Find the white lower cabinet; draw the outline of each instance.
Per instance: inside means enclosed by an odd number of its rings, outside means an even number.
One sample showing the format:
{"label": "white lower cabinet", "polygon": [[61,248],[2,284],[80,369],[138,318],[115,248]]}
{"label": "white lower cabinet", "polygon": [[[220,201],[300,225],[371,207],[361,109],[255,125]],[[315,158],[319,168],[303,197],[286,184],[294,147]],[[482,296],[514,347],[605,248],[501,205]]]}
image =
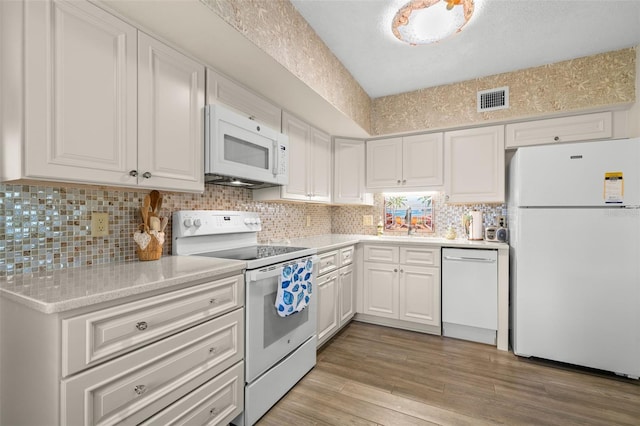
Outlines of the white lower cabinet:
{"label": "white lower cabinet", "polygon": [[364,255],[363,274],[363,315],[358,318],[370,322],[440,334],[441,323],[440,312],[440,248],[409,246],[381,245],[367,245],[363,249]]}
{"label": "white lower cabinet", "polygon": [[320,254],[320,271],[316,282],[318,314],[317,321],[317,335],[318,347],[324,343],[352,319],[355,314],[355,286],[353,260],[354,246],[344,248]]}
{"label": "white lower cabinet", "polygon": [[[12,359],[24,356],[32,372],[13,377],[4,370],[2,379],[13,383],[14,404],[9,405],[10,398],[3,398],[2,421],[8,424],[93,425],[176,424],[226,424],[242,412],[244,407],[244,275],[234,275],[225,278],[196,282],[182,289],[124,303],[113,303],[96,311],[88,308],[56,314],[45,315],[9,301],[3,301],[2,322],[25,325],[2,336],[3,345],[14,346],[3,348],[2,355]],[[34,408],[28,395],[48,401]],[[26,353],[28,348],[38,348],[38,355]]]}

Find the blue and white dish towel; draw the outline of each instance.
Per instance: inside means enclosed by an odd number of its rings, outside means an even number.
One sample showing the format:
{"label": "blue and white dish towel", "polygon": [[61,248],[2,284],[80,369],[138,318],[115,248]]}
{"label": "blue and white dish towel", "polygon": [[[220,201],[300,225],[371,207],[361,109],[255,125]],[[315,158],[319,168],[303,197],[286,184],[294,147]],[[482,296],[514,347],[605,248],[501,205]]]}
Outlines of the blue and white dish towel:
{"label": "blue and white dish towel", "polygon": [[275,307],[279,316],[284,317],[301,311],[309,304],[312,291],[312,275],[313,263],[311,259],[310,259],[284,266],[281,274],[279,280],[278,290],[275,302]]}

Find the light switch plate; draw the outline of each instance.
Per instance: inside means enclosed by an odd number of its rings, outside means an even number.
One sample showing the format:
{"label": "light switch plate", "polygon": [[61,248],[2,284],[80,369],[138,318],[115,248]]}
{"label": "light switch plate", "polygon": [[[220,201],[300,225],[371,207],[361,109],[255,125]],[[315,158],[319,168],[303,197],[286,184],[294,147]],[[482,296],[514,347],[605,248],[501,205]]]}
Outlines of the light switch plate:
{"label": "light switch plate", "polygon": [[100,213],[94,212],[91,216],[91,237],[97,237],[108,236],[109,232],[109,217],[108,213]]}
{"label": "light switch plate", "polygon": [[373,224],[373,216],[371,215],[363,215],[363,226],[372,226]]}

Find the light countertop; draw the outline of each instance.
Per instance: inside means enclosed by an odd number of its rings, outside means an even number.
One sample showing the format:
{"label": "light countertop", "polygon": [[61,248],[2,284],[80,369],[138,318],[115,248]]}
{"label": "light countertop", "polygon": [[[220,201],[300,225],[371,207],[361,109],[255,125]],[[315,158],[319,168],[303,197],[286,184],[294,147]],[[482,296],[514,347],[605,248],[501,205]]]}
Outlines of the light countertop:
{"label": "light countertop", "polygon": [[10,299],[46,314],[57,313],[160,289],[167,288],[189,282],[242,271],[245,267],[247,262],[194,256],[164,256],[156,261],[137,261],[114,263],[29,274],[18,275],[0,278],[0,296]]}
{"label": "light countertop", "polygon": [[[160,260],[144,262],[138,261],[114,263],[5,277],[0,279],[0,296],[10,299],[47,314],[61,312],[174,286],[189,282],[241,271],[246,268],[246,262],[242,261],[193,256],[163,256]],[[291,240],[289,245],[314,248],[321,252],[333,250],[359,243],[404,244],[434,245],[444,247],[481,248],[486,249],[508,250],[508,244],[482,241],[471,241],[464,239],[448,240],[443,238],[416,236],[376,236],[352,234],[328,234]]]}
{"label": "light countertop", "polygon": [[353,234],[328,234],[311,237],[295,239],[291,240],[290,245],[297,246],[315,248],[320,252],[324,252],[337,249],[359,243],[376,243],[430,245],[442,247],[469,248],[484,249],[509,250],[509,244],[500,242],[476,241],[464,239],[457,239],[451,240],[437,237],[411,236],[395,236],[389,235],[377,236]]}

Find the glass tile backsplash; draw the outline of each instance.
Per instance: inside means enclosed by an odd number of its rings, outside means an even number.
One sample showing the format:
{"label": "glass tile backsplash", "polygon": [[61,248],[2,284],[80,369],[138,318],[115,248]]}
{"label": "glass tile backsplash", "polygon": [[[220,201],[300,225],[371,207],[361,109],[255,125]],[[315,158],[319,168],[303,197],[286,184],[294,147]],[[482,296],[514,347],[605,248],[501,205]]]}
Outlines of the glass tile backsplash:
{"label": "glass tile backsplash", "polygon": [[[19,274],[137,259],[132,235],[141,223],[139,209],[148,190],[141,190],[78,185],[30,183],[26,184],[0,184],[0,277]],[[330,206],[315,204],[291,203],[270,203],[253,201],[251,191],[246,189],[207,185],[203,195],[161,191],[163,205],[159,215],[171,217],[172,211],[201,209],[254,211],[259,213],[263,223],[263,230],[257,235],[260,243],[278,242],[295,238],[334,233],[375,235],[377,222],[383,213],[383,194],[376,194],[374,206]],[[485,211],[485,223],[492,223],[493,215],[502,214],[502,205],[456,206],[443,204],[443,194],[434,193],[434,236],[443,236],[451,222],[461,234],[460,218],[463,213],[474,208]],[[91,237],[91,216],[93,212],[109,213],[109,235],[105,237]],[[171,254],[171,219],[167,227],[163,255]],[[373,226],[363,226],[363,215],[373,215]],[[306,225],[310,216],[310,226]]]}

